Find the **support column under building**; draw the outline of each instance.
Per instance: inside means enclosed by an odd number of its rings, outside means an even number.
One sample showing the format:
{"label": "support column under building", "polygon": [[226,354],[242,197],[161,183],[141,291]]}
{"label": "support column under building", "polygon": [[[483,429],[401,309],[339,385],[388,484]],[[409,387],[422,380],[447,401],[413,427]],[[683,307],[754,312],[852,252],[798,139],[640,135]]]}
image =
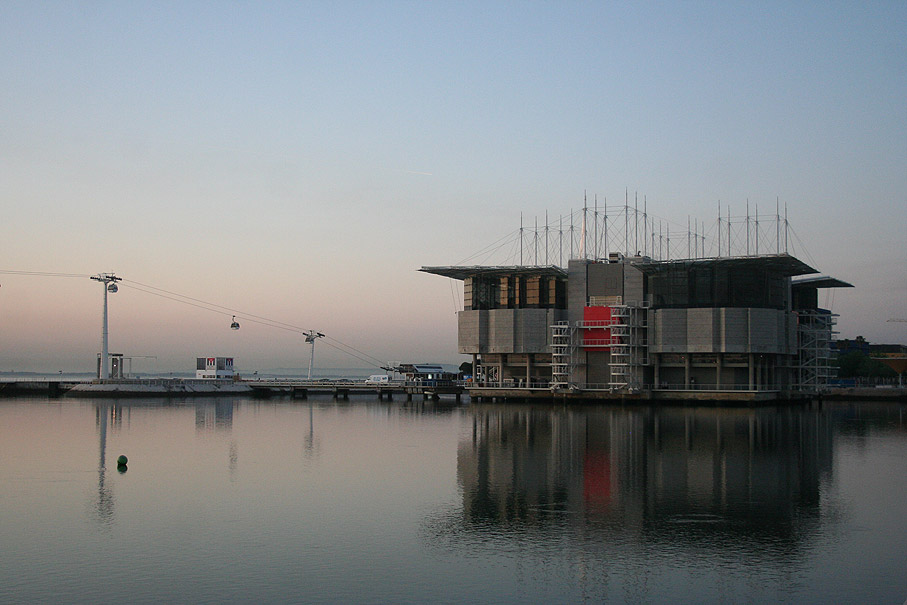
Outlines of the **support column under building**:
{"label": "support column under building", "polygon": [[717,352],[716,357],[716,390],[721,390],[722,374],[722,354]]}
{"label": "support column under building", "polygon": [[748,356],[748,385],[750,391],[754,390],[754,356],[751,352]]}
{"label": "support column under building", "polygon": [[653,354],[654,370],[654,378],[653,376],[654,383],[653,388],[656,389],[660,388],[660,354]]}

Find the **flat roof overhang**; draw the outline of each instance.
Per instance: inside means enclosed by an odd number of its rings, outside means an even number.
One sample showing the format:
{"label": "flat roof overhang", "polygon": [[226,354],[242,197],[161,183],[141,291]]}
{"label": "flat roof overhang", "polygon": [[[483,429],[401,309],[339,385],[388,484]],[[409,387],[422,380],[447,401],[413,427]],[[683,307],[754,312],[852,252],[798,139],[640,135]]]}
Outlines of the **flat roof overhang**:
{"label": "flat roof overhang", "polygon": [[833,288],[854,287],[853,285],[833,277],[825,276],[814,276],[793,280],[791,284],[792,288]]}
{"label": "flat roof overhang", "polygon": [[567,277],[567,271],[562,268],[552,265],[543,266],[449,266],[421,267],[419,271],[451,278],[461,280],[471,277],[481,276],[486,277],[497,277],[516,276],[533,277],[537,276],[546,277]]}
{"label": "flat roof overhang", "polygon": [[633,265],[646,274],[653,275],[680,267],[691,269],[700,266],[714,266],[732,269],[767,268],[781,274],[789,277],[793,276],[818,273],[818,271],[795,257],[785,254],[767,255],[736,257],[728,257],[641,262]]}

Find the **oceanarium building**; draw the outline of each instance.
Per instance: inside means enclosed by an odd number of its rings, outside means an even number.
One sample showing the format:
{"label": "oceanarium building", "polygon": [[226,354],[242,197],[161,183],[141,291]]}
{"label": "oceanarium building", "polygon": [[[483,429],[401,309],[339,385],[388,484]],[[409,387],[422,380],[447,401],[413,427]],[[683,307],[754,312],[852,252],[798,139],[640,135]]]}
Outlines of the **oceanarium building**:
{"label": "oceanarium building", "polygon": [[[820,288],[851,287],[848,283],[828,277],[815,277],[817,270],[787,253],[703,257],[697,234],[697,242],[694,258],[657,260],[641,250],[630,256],[617,252],[569,260],[566,269],[557,265],[449,266],[422,267],[422,271],[463,281],[464,307],[458,314],[458,352],[473,356],[472,395],[480,397],[618,397],[764,400],[820,392],[833,374],[829,359],[836,315],[818,306]],[[719,219],[718,231],[732,233],[733,221]],[[652,251],[664,253],[652,227]],[[635,209],[624,206],[621,211],[632,217]],[[727,250],[734,248],[729,234]],[[780,236],[774,246],[781,248]],[[648,241],[648,225],[643,237]]]}

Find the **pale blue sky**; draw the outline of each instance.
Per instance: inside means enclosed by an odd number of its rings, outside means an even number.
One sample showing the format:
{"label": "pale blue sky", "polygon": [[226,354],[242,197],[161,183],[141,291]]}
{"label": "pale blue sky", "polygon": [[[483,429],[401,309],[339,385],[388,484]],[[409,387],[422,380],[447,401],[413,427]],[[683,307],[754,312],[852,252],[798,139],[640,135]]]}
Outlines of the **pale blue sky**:
{"label": "pale blue sky", "polygon": [[[584,190],[617,203],[628,189],[647,196],[651,212],[683,224],[689,215],[714,222],[717,200],[741,214],[747,199],[767,209],[780,198],[817,268],[858,286],[834,295],[841,336],[907,342],[907,325],[885,322],[907,312],[907,3],[581,3],[349,2],[281,3],[3,2],[0,6],[0,205],[0,269],[84,273],[114,270],[129,279],[326,333],[386,360],[458,362],[453,297],[445,279],[414,272],[420,265],[453,264],[517,227],[521,211],[527,217],[563,214],[581,205]],[[303,367],[307,354],[296,335],[246,323],[240,332],[224,331],[224,317],[125,289],[111,300],[111,347],[134,355],[159,355],[159,369],[184,369],[196,354],[233,354],[241,368]],[[0,275],[0,369],[90,369],[99,338],[100,292],[92,281]],[[324,365],[362,365],[324,347]]]}

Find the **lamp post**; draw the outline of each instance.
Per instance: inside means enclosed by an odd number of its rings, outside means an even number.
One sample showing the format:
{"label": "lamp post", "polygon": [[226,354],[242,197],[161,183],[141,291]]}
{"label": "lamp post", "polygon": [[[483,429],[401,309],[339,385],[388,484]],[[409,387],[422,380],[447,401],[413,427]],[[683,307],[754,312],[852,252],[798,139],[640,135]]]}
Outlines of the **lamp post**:
{"label": "lamp post", "polygon": [[95,276],[91,276],[90,279],[100,282],[104,285],[103,298],[102,333],[99,379],[109,379],[109,358],[108,335],[108,292],[115,293],[119,290],[115,283],[123,278],[116,277],[113,273],[101,273]]}

